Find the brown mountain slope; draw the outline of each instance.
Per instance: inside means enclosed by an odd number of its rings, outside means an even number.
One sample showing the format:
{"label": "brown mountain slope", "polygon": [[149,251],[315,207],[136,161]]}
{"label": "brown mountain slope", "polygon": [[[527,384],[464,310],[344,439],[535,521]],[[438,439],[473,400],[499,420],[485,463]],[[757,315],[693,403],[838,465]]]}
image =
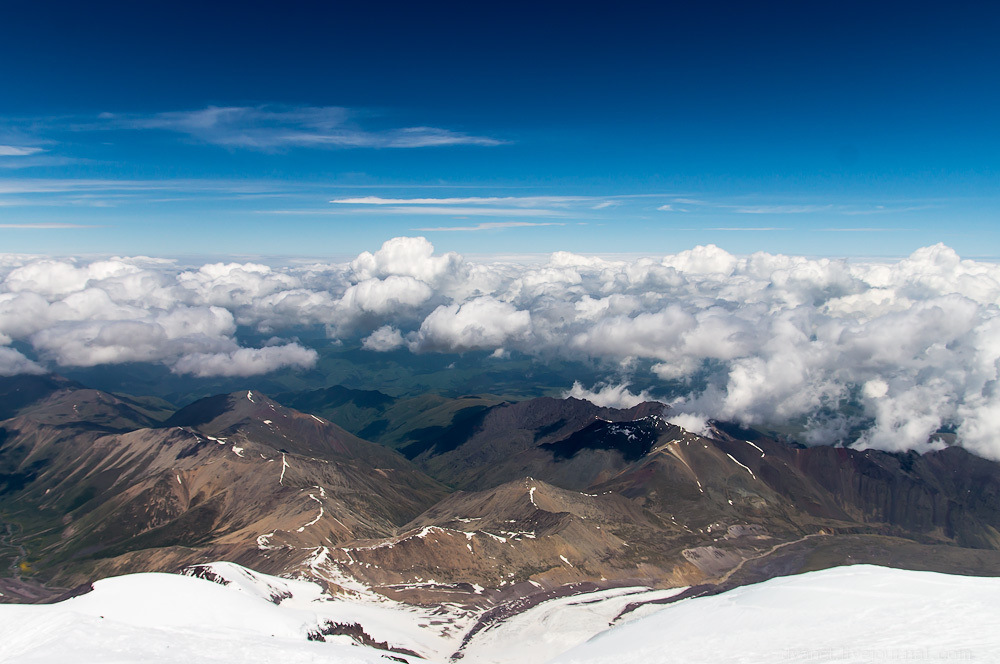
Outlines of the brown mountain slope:
{"label": "brown mountain slope", "polygon": [[96,573],[164,569],[203,559],[208,551],[281,572],[284,562],[268,560],[277,550],[387,535],[444,495],[444,489],[399,455],[355,437],[329,423],[276,405],[262,395],[225,395],[193,409],[215,415],[203,421],[190,417],[193,426],[144,427],[118,434],[94,428],[90,420],[121,422],[114,399],[93,390],[76,390],[68,413],[87,412],[86,421],[64,421],[66,394],[39,405],[29,413],[4,422],[0,455],[20,478],[0,496],[5,521],[18,525],[30,568],[54,583],[68,585],[91,578]]}
{"label": "brown mountain slope", "polygon": [[[461,489],[485,489],[528,476],[535,476],[565,487],[583,489],[601,476],[621,470],[620,455],[584,455],[572,463],[553,466],[553,451],[543,448],[547,444],[562,441],[595,424],[599,427],[609,422],[632,421],[662,413],[665,405],[649,401],[627,410],[599,407],[580,399],[539,398],[515,403],[505,403],[473,413],[467,421],[455,422],[436,438],[418,447],[411,446],[401,450],[429,474]],[[603,444],[593,446],[591,451],[598,452]]]}
{"label": "brown mountain slope", "polygon": [[926,553],[940,571],[1000,574],[1000,466],[954,447],[922,456],[799,446],[721,426],[710,439],[687,432],[662,420],[663,404],[643,404],[627,411],[600,408],[578,400],[539,399],[478,410],[471,420],[450,425],[419,452],[416,460],[464,488],[451,494],[399,454],[360,439],[318,417],[285,408],[252,389],[195,402],[156,428],[122,401],[92,390],[60,388],[0,424],[0,518],[12,528],[0,537],[3,554],[23,565],[22,574],[66,586],[120,572],[175,569],[186,564],[225,559],[268,572],[313,577],[337,588],[429,604],[449,602],[482,607],[560,590],[565,584],[730,585],[815,567],[862,561],[910,565]]}
{"label": "brown mountain slope", "polygon": [[[326,548],[322,560],[339,577],[351,577],[384,593],[416,602],[477,601],[482,594],[468,590],[479,586],[494,589],[500,599],[550,590],[567,583],[674,585],[731,584],[733,579],[759,580],[775,573],[789,573],[817,564],[846,564],[865,559],[911,566],[919,549],[936,560],[936,570],[1000,574],[997,532],[1000,521],[996,503],[1000,481],[1000,465],[953,448],[921,456],[827,448],[804,448],[768,438],[741,440],[718,431],[713,439],[697,436],[650,416],[631,422],[594,421],[562,438],[523,450],[551,477],[564,477],[570,467],[599,479],[582,491],[527,477],[478,491],[457,491],[416,518],[396,538]],[[618,468],[607,480],[601,473]]]}

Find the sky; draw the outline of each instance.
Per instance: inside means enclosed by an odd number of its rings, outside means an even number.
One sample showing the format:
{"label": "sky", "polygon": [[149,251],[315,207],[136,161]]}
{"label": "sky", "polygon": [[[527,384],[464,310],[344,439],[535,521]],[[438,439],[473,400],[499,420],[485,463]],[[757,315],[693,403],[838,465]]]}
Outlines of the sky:
{"label": "sky", "polygon": [[737,255],[761,251],[812,256],[898,257],[942,241],[965,258],[1000,258],[1000,208],[999,49],[1000,11],[989,3],[922,4],[886,2],[629,3],[589,7],[578,3],[342,3],[30,2],[2,0],[4,19],[0,32],[0,246],[4,252],[61,255],[242,256],[330,258],[377,250],[389,237],[425,236],[440,250],[475,255],[554,252],[663,255],[711,243]]}

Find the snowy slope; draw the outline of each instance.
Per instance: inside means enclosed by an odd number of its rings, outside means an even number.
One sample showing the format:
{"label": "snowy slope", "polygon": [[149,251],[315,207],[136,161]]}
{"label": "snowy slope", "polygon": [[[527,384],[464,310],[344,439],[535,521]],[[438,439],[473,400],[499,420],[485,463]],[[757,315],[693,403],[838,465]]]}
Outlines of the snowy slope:
{"label": "snowy slope", "polygon": [[[462,661],[479,664],[532,664],[554,657],[553,664],[764,663],[780,662],[997,661],[1000,645],[995,609],[1000,598],[1000,579],[956,576],[857,565],[778,579],[717,595],[651,607],[629,615],[631,622],[607,629],[620,610],[630,602],[667,597],[680,591],[625,588],[552,599],[479,631],[462,650]],[[479,616],[450,605],[423,609],[386,601],[343,600],[324,595],[315,583],[262,575],[230,563],[214,563],[201,569],[215,581],[177,575],[136,574],[99,581],[91,593],[53,605],[0,605],[0,662],[35,664],[95,663],[120,664],[282,663],[383,664],[393,659],[447,663]],[[327,621],[360,624],[372,642],[387,641],[396,653],[355,644],[349,636],[328,636],[326,642],[309,642],[305,636]]]}
{"label": "snowy slope", "polygon": [[680,601],[655,614],[608,631],[553,660],[554,664],[609,664],[726,663],[757,664],[821,662],[864,663],[890,661],[1000,661],[1000,633],[996,611],[1000,597],[1000,578],[968,577],[858,565],[774,579],[714,596]]}
{"label": "snowy slope", "polygon": [[643,587],[630,587],[595,592],[549,600],[477,634],[463,650],[462,664],[502,664],[507,662],[521,664],[540,664],[604,631],[628,604],[667,598],[680,593],[686,588],[653,591]]}
{"label": "snowy slope", "polygon": [[307,641],[305,635],[317,624],[316,615],[307,610],[282,607],[251,592],[242,592],[208,581],[176,575],[149,573],[106,579],[96,583],[93,592],[55,605],[41,606],[0,605],[0,662],[54,664],[99,662],[111,664],[233,662],[262,663],[279,661],[293,663],[329,662],[335,664],[386,662],[378,650],[348,645]]}

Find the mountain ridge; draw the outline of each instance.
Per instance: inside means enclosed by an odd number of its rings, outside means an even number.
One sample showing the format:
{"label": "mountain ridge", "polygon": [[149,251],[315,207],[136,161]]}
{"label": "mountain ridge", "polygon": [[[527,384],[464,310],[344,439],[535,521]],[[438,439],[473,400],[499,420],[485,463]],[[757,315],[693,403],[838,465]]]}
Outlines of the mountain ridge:
{"label": "mountain ridge", "polygon": [[1000,465],[952,447],[921,456],[798,445],[721,425],[709,439],[668,423],[664,404],[649,401],[629,409],[602,408],[578,399],[537,398],[518,403],[475,401],[473,414],[461,400],[426,400],[451,436],[433,440],[410,460],[388,447],[363,440],[322,417],[289,408],[253,389],[202,398],[158,422],[119,397],[52,380],[41,384],[59,387],[20,407],[16,416],[0,422],[0,515],[12,528],[1,543],[28,582],[70,587],[103,576],[135,571],[170,571],[209,560],[229,560],[266,572],[316,579],[332,592],[383,597],[422,606],[448,601],[479,607],[497,606],[584,582],[596,587],[705,585],[716,589],[816,566],[870,558],[913,565],[916,551],[934,549],[944,570],[1000,573]]}

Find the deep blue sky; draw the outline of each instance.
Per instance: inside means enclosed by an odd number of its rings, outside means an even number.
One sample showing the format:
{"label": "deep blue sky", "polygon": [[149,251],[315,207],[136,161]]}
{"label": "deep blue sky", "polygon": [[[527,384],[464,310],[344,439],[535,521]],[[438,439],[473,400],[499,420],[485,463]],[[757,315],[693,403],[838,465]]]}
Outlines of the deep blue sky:
{"label": "deep blue sky", "polygon": [[314,3],[13,2],[0,0],[0,234],[2,251],[45,253],[336,255],[376,248],[388,236],[424,234],[440,249],[469,253],[551,251],[667,253],[711,242],[737,253],[764,250],[820,255],[900,255],[941,240],[967,256],[1000,256],[1000,131],[997,120],[1000,106],[1000,11],[991,3],[799,2],[775,3],[609,3],[596,8],[576,3]]}

